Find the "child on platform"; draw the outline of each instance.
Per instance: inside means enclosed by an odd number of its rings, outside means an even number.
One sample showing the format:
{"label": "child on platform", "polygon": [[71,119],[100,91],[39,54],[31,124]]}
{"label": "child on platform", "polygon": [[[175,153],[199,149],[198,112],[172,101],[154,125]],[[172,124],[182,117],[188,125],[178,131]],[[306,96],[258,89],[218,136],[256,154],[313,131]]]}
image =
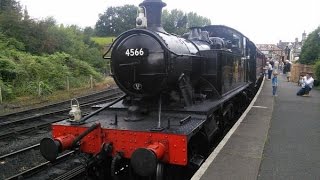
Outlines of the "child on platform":
{"label": "child on platform", "polygon": [[278,82],[277,74],[278,75],[277,71],[274,71],[272,80],[272,84],[273,92],[272,90],[273,96],[277,96],[277,92]]}

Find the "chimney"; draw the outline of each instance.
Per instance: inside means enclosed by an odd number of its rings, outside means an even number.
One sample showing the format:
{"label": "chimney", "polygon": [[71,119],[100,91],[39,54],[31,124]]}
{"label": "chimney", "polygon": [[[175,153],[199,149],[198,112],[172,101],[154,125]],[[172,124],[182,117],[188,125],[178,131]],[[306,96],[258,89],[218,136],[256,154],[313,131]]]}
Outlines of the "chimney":
{"label": "chimney", "polygon": [[302,34],[302,41],[305,41],[307,37],[305,30]]}
{"label": "chimney", "polygon": [[166,3],[162,2],[162,0],[144,0],[139,6],[145,7],[146,11],[147,23],[147,28],[151,29],[152,30],[165,32],[161,24],[161,22],[162,8],[166,6]]}

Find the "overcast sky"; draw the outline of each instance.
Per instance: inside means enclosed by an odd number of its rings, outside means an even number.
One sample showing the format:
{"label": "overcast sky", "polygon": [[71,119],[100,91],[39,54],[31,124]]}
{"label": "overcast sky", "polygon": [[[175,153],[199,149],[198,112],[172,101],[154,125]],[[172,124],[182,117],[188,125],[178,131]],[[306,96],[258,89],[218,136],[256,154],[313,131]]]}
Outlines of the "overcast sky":
{"label": "overcast sky", "polygon": [[[229,26],[238,30],[248,37],[257,44],[268,43],[278,43],[279,40],[286,41],[294,41],[296,37],[300,40],[303,32],[309,33],[316,29],[320,24],[320,0],[230,0],[170,0],[163,0],[167,5],[165,8],[169,10],[178,9],[187,12],[195,12],[200,15],[211,19],[212,24],[219,24]],[[62,0],[20,0],[22,7],[26,6],[31,17],[37,19],[42,19],[48,16],[52,16],[56,19],[58,23],[69,24],[76,24],[82,27],[91,26],[93,27],[98,19],[98,15],[104,13],[107,8],[111,6],[121,6],[125,4],[132,4],[137,6],[142,0]]]}

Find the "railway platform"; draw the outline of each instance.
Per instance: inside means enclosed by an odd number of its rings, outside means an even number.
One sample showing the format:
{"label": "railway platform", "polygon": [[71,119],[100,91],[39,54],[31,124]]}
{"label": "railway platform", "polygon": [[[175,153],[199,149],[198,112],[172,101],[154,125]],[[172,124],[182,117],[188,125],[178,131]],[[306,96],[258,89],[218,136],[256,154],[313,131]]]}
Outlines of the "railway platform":
{"label": "railway platform", "polygon": [[245,112],[238,121],[192,178],[192,180],[258,180],[282,180],[320,179],[320,91],[312,89],[310,97],[295,96],[299,88],[296,83],[286,82],[285,75],[278,75],[279,84],[278,91],[278,96],[272,96],[272,92],[271,81],[265,80],[261,88],[258,96],[254,99]]}

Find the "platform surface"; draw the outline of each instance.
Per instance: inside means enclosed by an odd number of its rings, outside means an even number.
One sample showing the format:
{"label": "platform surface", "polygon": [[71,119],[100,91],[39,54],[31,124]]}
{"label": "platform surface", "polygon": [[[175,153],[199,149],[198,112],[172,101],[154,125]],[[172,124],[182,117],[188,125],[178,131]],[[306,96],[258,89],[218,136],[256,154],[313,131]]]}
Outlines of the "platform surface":
{"label": "platform surface", "polygon": [[272,90],[271,81],[265,80],[260,93],[255,102],[251,104],[251,109],[247,111],[241,122],[234,132],[226,135],[230,137],[228,140],[224,139],[224,145],[216,148],[217,150],[212,153],[207,160],[194,176],[191,180],[212,180],[216,179],[221,180],[257,180],[299,179],[320,179],[320,92],[312,89],[310,97],[305,97],[295,96],[299,88],[295,83],[285,81],[285,75],[279,75],[279,79],[278,96],[272,96]]}

